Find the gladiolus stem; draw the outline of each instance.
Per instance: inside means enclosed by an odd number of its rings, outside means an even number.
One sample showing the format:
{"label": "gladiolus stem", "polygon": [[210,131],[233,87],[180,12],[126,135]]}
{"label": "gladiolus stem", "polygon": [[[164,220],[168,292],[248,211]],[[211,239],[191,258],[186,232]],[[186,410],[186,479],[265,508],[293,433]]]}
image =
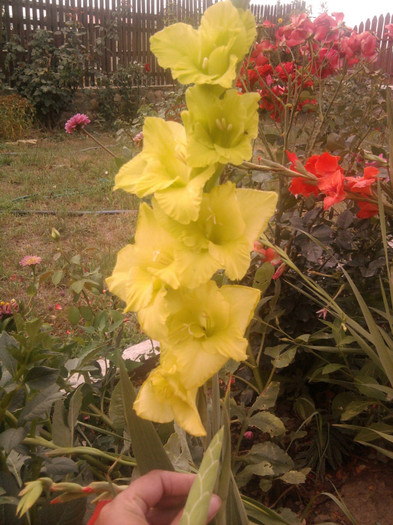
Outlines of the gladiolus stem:
{"label": "gladiolus stem", "polygon": [[245,162],[239,167],[243,167],[246,169],[256,170],[263,171],[276,171],[288,177],[302,177],[306,179],[310,180],[310,184],[315,184],[317,186],[318,178],[309,172],[308,174],[296,172],[278,163],[271,161],[267,159],[262,159],[262,162],[267,165],[261,165],[249,162]]}
{"label": "gladiolus stem", "polygon": [[92,135],[84,128],[82,128],[82,131],[90,138],[95,142],[103,149],[114,158],[116,158],[116,155],[112,152],[104,145]]}

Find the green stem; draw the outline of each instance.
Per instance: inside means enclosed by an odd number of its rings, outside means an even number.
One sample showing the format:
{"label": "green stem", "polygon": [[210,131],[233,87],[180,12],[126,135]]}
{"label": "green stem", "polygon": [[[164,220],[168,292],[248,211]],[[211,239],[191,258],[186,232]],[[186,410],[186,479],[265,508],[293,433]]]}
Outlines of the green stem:
{"label": "green stem", "polygon": [[112,152],[98,140],[92,135],[84,128],[82,128],[82,131],[90,138],[95,142],[110,155],[114,158],[116,158],[116,155]]}
{"label": "green stem", "polygon": [[259,369],[257,365],[255,357],[251,348],[249,344],[247,348],[247,353],[252,366],[252,371],[258,390],[259,394],[263,389],[263,385]]}

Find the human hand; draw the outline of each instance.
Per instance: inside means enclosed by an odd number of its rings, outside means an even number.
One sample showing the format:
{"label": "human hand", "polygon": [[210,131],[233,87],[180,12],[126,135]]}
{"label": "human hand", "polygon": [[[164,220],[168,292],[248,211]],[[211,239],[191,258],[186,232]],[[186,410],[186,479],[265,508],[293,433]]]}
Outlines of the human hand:
{"label": "human hand", "polygon": [[[101,510],[96,525],[178,525],[192,484],[196,475],[179,473],[160,470],[154,470],[132,482],[130,486],[117,496]],[[221,504],[221,499],[213,493],[210,503],[207,523],[217,514]]]}

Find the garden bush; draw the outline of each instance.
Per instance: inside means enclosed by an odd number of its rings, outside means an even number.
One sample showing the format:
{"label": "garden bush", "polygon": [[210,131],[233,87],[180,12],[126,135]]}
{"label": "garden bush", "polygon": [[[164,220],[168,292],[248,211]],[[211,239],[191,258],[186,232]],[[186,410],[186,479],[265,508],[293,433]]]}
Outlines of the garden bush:
{"label": "garden bush", "polygon": [[49,127],[53,127],[62,111],[68,108],[74,94],[81,82],[87,66],[87,51],[82,44],[83,33],[80,26],[74,23],[69,23],[61,30],[62,45],[57,45],[58,35],[51,31],[41,30],[36,30],[25,48],[20,43],[18,37],[7,43],[6,67],[10,68],[12,84],[21,95],[29,100],[35,110],[36,116],[42,123]]}

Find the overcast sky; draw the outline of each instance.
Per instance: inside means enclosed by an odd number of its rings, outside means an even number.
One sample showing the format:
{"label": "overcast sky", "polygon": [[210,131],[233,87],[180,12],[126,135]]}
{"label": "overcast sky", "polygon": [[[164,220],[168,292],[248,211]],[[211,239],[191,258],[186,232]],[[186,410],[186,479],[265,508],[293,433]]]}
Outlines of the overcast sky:
{"label": "overcast sky", "polygon": [[[368,18],[372,19],[373,16],[385,15],[388,13],[393,14],[393,0],[327,0],[324,2],[327,6],[329,13],[336,12],[343,12],[345,16],[344,20],[348,26],[353,27],[363,21],[365,22]],[[306,5],[311,5],[313,12],[313,16],[317,16],[321,11],[321,0],[306,0]],[[281,3],[286,3],[285,0]]]}

